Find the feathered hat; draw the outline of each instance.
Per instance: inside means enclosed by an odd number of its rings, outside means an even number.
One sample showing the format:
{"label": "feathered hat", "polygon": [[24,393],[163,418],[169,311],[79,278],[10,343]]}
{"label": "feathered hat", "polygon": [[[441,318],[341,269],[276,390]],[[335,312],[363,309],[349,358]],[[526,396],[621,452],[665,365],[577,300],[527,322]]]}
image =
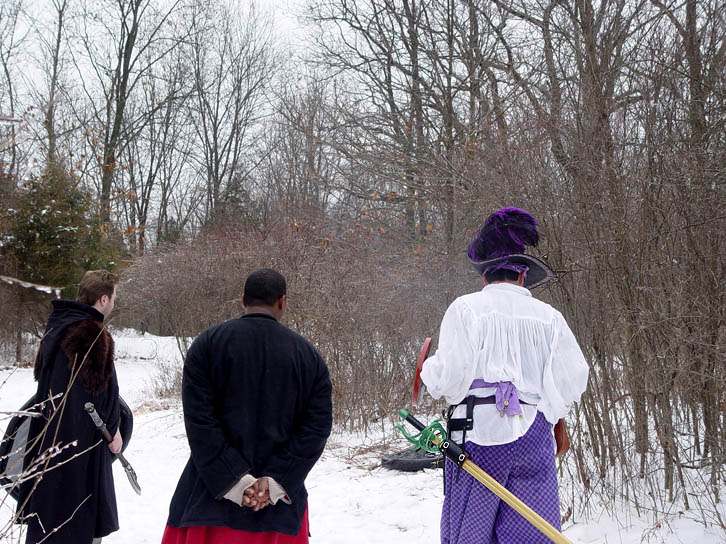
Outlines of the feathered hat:
{"label": "feathered hat", "polygon": [[524,253],[526,246],[536,246],[539,240],[536,219],[528,212],[519,208],[507,207],[498,210],[488,217],[469,245],[467,253],[469,260],[481,275],[499,270],[509,270],[526,273],[524,286],[530,289],[541,285],[556,277],[549,266],[542,260]]}

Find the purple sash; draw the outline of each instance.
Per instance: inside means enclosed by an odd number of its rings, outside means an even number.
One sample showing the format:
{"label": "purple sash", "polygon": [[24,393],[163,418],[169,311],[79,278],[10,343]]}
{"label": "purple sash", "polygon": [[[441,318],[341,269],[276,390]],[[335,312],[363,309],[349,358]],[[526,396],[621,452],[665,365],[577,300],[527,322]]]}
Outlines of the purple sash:
{"label": "purple sash", "polygon": [[516,387],[510,381],[488,382],[482,379],[475,379],[471,384],[470,389],[485,388],[489,387],[496,388],[495,395],[496,406],[500,413],[510,416],[521,415],[522,411],[520,404]]}

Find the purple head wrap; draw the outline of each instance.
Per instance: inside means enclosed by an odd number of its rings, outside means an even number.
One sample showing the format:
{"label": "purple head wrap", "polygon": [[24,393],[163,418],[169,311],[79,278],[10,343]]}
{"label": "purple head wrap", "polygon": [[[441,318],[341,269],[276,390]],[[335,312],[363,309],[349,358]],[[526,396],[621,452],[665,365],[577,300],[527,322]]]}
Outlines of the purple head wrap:
{"label": "purple head wrap", "polygon": [[[474,262],[479,262],[515,254],[523,254],[526,246],[536,246],[539,240],[537,229],[537,220],[528,212],[519,208],[507,207],[498,210],[488,217],[474,238],[469,245],[467,253],[470,260]],[[497,270],[511,270],[518,273],[527,272],[528,266],[518,263],[510,263],[505,261],[496,264],[484,271],[485,274]]]}

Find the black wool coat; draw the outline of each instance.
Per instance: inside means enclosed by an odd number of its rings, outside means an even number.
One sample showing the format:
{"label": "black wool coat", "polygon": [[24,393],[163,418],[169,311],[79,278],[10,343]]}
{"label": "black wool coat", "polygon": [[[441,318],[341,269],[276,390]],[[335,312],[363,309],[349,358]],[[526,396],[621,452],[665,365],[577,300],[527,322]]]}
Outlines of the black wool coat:
{"label": "black wool coat", "polygon": [[[21,485],[18,510],[27,526],[27,544],[84,544],[118,530],[118,518],[111,464],[113,456],[84,408],[85,402],[92,402],[113,436],[119,425],[119,392],[113,357],[114,344],[110,335],[103,327],[104,316],[93,307],[75,301],[53,301],[53,307],[36,361],[35,374],[38,385],[36,399],[42,402],[42,416],[31,421],[24,469],[33,476]],[[47,459],[48,453],[55,446],[55,454]]]}
{"label": "black wool coat", "polygon": [[[222,526],[245,531],[262,532],[273,531],[291,535],[297,534],[307,503],[306,476],[322,453],[332,425],[331,384],[327,368],[321,356],[309,342],[269,316],[262,314],[249,314],[212,328],[200,334],[189,349],[184,365],[182,393],[185,423],[191,454],[172,499],[168,524],[175,527],[204,526]],[[224,495],[248,472],[256,477],[270,476],[283,486],[293,503],[289,505],[280,501],[257,512],[224,499]]]}

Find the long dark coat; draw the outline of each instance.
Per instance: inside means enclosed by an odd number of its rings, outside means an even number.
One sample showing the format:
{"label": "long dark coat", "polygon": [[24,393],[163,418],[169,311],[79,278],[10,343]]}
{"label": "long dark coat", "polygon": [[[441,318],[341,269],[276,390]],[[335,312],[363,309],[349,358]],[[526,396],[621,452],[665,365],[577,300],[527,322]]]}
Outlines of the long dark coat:
{"label": "long dark coat", "polygon": [[[189,349],[184,366],[182,395],[186,428],[191,454],[172,499],[168,524],[175,527],[204,526],[223,526],[240,530],[259,532],[273,531],[291,535],[297,534],[307,503],[306,476],[322,453],[332,425],[331,386],[328,370],[322,358],[310,343],[269,316],[261,314],[249,314],[207,330],[197,338]],[[283,486],[292,502],[289,506],[280,501],[257,512],[222,498],[246,472],[256,477],[270,476]]]}
{"label": "long dark coat", "polygon": [[[106,423],[111,434],[115,434],[119,421],[119,392],[113,358],[114,345],[111,336],[103,327],[103,315],[91,306],[71,301],[53,301],[53,308],[36,362],[35,375],[38,385],[36,400],[46,399],[42,407],[43,417],[32,419],[24,470],[33,472],[35,476],[20,486],[18,509],[28,527],[26,544],[35,544],[40,541],[49,544],[89,544],[93,538],[100,538],[118,530],[118,518],[111,464],[113,457],[84,408],[85,402],[92,402]],[[57,448],[55,455],[46,460],[42,456],[50,451],[54,444]],[[54,401],[46,400],[60,394]]]}

